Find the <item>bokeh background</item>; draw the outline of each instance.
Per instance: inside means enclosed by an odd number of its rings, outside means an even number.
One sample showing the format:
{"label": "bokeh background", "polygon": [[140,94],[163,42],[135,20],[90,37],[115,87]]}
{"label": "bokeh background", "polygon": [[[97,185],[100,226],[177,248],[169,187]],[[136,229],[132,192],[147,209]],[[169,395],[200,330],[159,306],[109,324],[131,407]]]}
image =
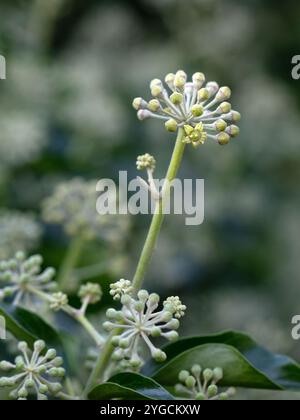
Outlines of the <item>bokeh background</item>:
{"label": "bokeh background", "polygon": [[[148,152],[156,155],[159,177],[164,175],[173,145],[172,136],[166,133],[162,124],[156,121],[138,122],[130,104],[134,96],[149,96],[148,81],[181,68],[188,72],[203,71],[209,79],[233,87],[233,107],[242,112],[241,135],[224,148],[208,142],[202,149],[187,149],[180,177],[205,179],[205,222],[202,226],[186,227],[183,217],[171,216],[166,220],[146,286],[165,295],[178,293],[189,307],[183,327],[184,334],[204,334],[226,329],[238,329],[248,332],[260,343],[277,352],[285,352],[300,361],[300,343],[291,339],[291,317],[300,312],[299,252],[300,238],[299,208],[300,152],[299,144],[300,122],[300,82],[291,78],[291,58],[299,52],[300,30],[300,4],[292,0],[252,0],[123,0],[2,0],[0,8],[0,52],[7,58],[7,80],[0,83],[0,256],[5,259],[21,247],[27,251],[42,253],[47,265],[59,267],[70,239],[59,228],[43,223],[40,205],[58,183],[79,176],[85,179],[118,178],[118,170],[127,170],[134,178],[136,155]],[[131,278],[149,223],[149,216],[132,217],[128,228],[112,241],[99,240],[89,243],[80,261],[80,266],[95,265],[95,271],[87,275],[103,285],[122,277]],[[291,398],[291,394],[246,392],[239,394],[251,398]],[[94,319],[100,316],[95,308]]]}

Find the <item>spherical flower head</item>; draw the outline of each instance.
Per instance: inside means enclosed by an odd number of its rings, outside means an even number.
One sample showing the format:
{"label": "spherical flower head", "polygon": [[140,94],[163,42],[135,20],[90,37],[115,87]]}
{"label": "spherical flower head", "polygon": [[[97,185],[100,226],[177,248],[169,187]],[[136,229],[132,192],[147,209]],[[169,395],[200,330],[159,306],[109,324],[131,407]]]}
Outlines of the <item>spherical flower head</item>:
{"label": "spherical flower head", "polygon": [[222,145],[228,144],[231,138],[236,137],[239,133],[238,127],[234,123],[240,120],[240,113],[231,110],[231,104],[227,102],[231,95],[231,91],[229,87],[225,86],[220,87],[216,82],[209,82],[205,84],[205,74],[198,72],[194,74],[191,82],[187,81],[187,76],[184,71],[180,70],[175,73],[169,73],[165,79],[166,87],[160,79],[154,79],[150,84],[151,93],[154,98],[149,103],[141,98],[136,98],[133,103],[134,108],[138,111],[138,118],[142,121],[146,119],[153,118],[164,120],[167,131],[172,132],[176,132],[180,128],[184,128],[185,136],[183,141],[196,147],[205,143],[206,139],[212,140]]}
{"label": "spherical flower head", "polygon": [[0,262],[0,299],[10,298],[14,297],[14,305],[20,304],[26,296],[31,296],[31,288],[44,292],[53,292],[57,286],[53,279],[55,275],[55,270],[52,268],[48,268],[43,271],[41,267],[43,262],[42,256],[38,255],[31,256],[27,260],[23,252],[18,252],[13,259]]}
{"label": "spherical flower head", "polygon": [[164,308],[173,314],[175,318],[179,319],[183,317],[185,315],[186,307],[187,306],[183,305],[179,297],[177,296],[173,296],[169,297],[163,302]]}
{"label": "spherical flower head", "polygon": [[180,371],[178,377],[179,383],[175,385],[175,390],[180,395],[195,400],[224,400],[235,395],[235,391],[233,387],[224,392],[219,392],[217,384],[223,379],[223,371],[221,368],[217,367],[213,369],[203,369],[200,365],[196,364],[189,369]]}
{"label": "spherical flower head", "polygon": [[49,223],[60,224],[68,235],[74,237],[80,237],[86,240],[103,239],[111,241],[118,241],[128,229],[128,221],[124,218],[116,216],[98,214],[96,207],[98,196],[96,189],[97,180],[88,181],[81,178],[74,178],[72,180],[58,184],[52,195],[43,202],[43,210],[42,214],[45,221]]}
{"label": "spherical flower head", "polygon": [[173,317],[173,313],[164,307],[157,311],[160,299],[158,295],[154,293],[150,294],[145,290],[140,290],[136,299],[128,294],[123,294],[121,298],[122,308],[119,312],[112,308],[108,310],[106,314],[109,321],[104,323],[104,328],[108,331],[118,328],[121,332],[118,336],[114,337],[113,344],[116,348],[113,354],[113,359],[117,361],[123,360],[127,360],[131,367],[135,369],[139,368],[144,363],[141,354],[144,345],[149,350],[151,355],[156,361],[161,362],[166,361],[166,354],[155,346],[152,342],[152,338],[162,337],[170,341],[176,341],[179,335],[176,331],[179,327],[179,320]]}
{"label": "spherical flower head", "polygon": [[[57,356],[55,349],[46,350],[46,344],[41,340],[37,340],[34,345],[33,351],[30,350],[26,342],[19,342],[18,347],[20,354],[16,358],[14,363],[3,361],[0,362],[0,370],[10,373],[10,376],[0,376],[0,388],[3,387],[11,388],[10,398],[20,400],[26,400],[29,395],[35,395],[38,400],[43,400],[48,399],[48,396],[56,396],[62,389],[61,381],[65,374],[65,370],[61,367],[63,360]],[[51,381],[55,378],[56,382]]]}
{"label": "spherical flower head", "polygon": [[65,294],[61,292],[58,292],[53,294],[52,293],[51,298],[50,309],[57,311],[61,310],[62,308],[68,304],[68,296]]}
{"label": "spherical flower head", "polygon": [[122,279],[120,279],[120,280],[110,285],[110,294],[113,298],[115,300],[120,300],[123,295],[131,295],[131,294],[133,290],[132,284],[130,280]]}
{"label": "spherical flower head", "polygon": [[90,304],[95,304],[101,300],[103,293],[101,288],[99,284],[90,282],[86,284],[81,286],[78,295],[83,303],[86,299]]}
{"label": "spherical flower head", "polygon": [[11,211],[2,211],[0,214],[0,259],[6,259],[15,254],[18,250],[29,251],[37,246],[42,232],[40,224],[36,220],[34,216],[30,214],[25,214],[21,212],[9,210]]}
{"label": "spherical flower head", "polygon": [[151,155],[147,153],[146,154],[138,156],[137,159],[136,165],[138,170],[148,170],[153,171],[155,170],[156,162],[155,158]]}

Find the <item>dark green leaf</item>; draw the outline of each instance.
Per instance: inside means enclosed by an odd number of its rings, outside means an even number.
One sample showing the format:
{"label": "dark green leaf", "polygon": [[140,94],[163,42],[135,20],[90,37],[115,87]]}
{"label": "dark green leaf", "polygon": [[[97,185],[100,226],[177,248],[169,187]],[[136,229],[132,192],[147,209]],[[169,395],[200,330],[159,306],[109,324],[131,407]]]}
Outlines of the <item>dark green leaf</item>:
{"label": "dark green leaf", "polygon": [[89,397],[90,400],[108,400],[114,398],[121,398],[127,400],[135,400],[139,399],[146,400],[172,400],[174,399],[170,393],[155,381],[142,375],[131,373],[122,373],[112,377],[108,382],[97,386],[90,392]]}
{"label": "dark green leaf", "polygon": [[168,357],[167,361],[162,364],[151,361],[144,367],[143,373],[154,378],[158,382],[165,386],[173,386],[177,381],[177,377],[180,370],[185,369],[189,369],[195,362],[206,368],[222,367],[224,371],[224,379],[221,385],[228,386],[238,386],[250,388],[273,389],[300,390],[300,365],[288,357],[273,353],[260,346],[248,336],[239,332],[227,331],[219,334],[200,337],[193,337],[180,340],[178,342],[168,345],[164,349]]}
{"label": "dark green leaf", "polygon": [[0,309],[0,315],[4,317],[6,321],[6,328],[14,337],[20,341],[26,341],[31,347],[36,339],[40,339],[44,340],[48,347],[53,347],[63,356],[65,361],[68,361],[59,334],[54,329],[36,314],[29,311],[21,307],[16,307],[12,305],[6,305],[1,302]]}

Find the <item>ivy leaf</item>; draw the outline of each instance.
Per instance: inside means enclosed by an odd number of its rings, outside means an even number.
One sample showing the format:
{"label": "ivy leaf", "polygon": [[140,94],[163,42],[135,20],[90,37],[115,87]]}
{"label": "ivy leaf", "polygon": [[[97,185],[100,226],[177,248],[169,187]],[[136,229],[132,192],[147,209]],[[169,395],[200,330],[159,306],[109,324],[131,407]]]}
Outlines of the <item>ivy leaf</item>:
{"label": "ivy leaf", "polygon": [[8,305],[1,303],[0,308],[0,316],[4,316],[6,323],[6,328],[18,341],[26,341],[31,348],[37,339],[41,339],[45,341],[48,347],[53,347],[61,354],[65,356],[62,342],[58,332],[35,313],[29,311],[21,307],[17,307],[12,305]]}
{"label": "ivy leaf", "polygon": [[142,373],[155,379],[156,381],[164,386],[171,386],[178,382],[178,375],[181,370],[190,368],[195,363],[199,364],[204,368],[210,368],[219,367],[223,368],[224,374],[224,378],[219,385],[261,389],[280,390],[289,390],[300,391],[300,365],[288,357],[283,355],[273,353],[260,346],[251,338],[247,335],[242,333],[231,331],[227,331],[220,334],[205,336],[186,338],[166,346],[163,350],[166,352],[168,357],[166,362],[159,364],[151,360],[143,368]]}
{"label": "ivy leaf", "polygon": [[97,386],[89,393],[89,400],[108,400],[114,398],[121,398],[125,400],[174,400],[173,396],[164,388],[152,379],[135,373],[122,373],[112,377],[108,382]]}

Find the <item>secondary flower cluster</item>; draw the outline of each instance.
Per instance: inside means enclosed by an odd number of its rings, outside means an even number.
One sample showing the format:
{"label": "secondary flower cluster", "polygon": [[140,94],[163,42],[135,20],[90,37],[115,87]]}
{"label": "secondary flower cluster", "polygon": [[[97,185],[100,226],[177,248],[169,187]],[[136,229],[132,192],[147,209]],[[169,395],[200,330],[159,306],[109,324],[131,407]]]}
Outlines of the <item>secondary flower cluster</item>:
{"label": "secondary flower cluster", "polygon": [[46,199],[43,204],[43,217],[46,222],[56,224],[62,225],[66,233],[71,236],[79,236],[87,240],[100,238],[113,241],[118,240],[126,232],[128,225],[126,219],[120,217],[107,215],[99,215],[96,210],[97,194],[96,190],[97,180],[87,181],[80,178],[76,178],[67,182],[63,182],[57,186],[52,196]]}
{"label": "secondary flower cluster", "polygon": [[130,283],[125,284],[125,280],[121,280],[116,286],[112,285],[111,289],[115,297],[119,297],[123,306],[121,310],[109,309],[106,314],[109,321],[105,322],[103,326],[106,330],[111,331],[118,327],[120,333],[113,338],[113,344],[116,348],[113,354],[113,359],[119,361],[123,360],[127,361],[132,368],[139,368],[143,362],[141,355],[141,341],[145,344],[154,359],[161,362],[165,360],[167,356],[163,351],[154,346],[150,338],[163,337],[170,341],[174,341],[178,338],[178,334],[175,330],[179,329],[179,323],[178,319],[182,317],[186,308],[177,297],[173,297],[166,300],[163,304],[163,308],[157,311],[159,305],[160,297],[154,293],[150,294],[145,290],[140,290],[135,298],[126,292],[130,287]]}
{"label": "secondary flower cluster", "polygon": [[46,270],[42,271],[41,267],[43,260],[40,255],[34,255],[27,259],[23,252],[18,252],[13,259],[0,262],[0,286],[2,282],[4,286],[0,290],[0,299],[10,298],[14,297],[13,305],[17,305],[29,296],[31,295],[31,288],[43,292],[53,292],[56,288],[56,282],[52,281],[56,271],[52,268],[47,268]]}
{"label": "secondary flower cluster", "polygon": [[60,379],[65,375],[65,371],[61,366],[63,362],[62,358],[57,356],[55,349],[50,349],[44,352],[46,345],[41,339],[34,343],[34,352],[30,350],[26,342],[21,342],[17,345],[21,355],[17,356],[14,363],[3,361],[0,362],[0,370],[7,372],[12,372],[13,376],[2,376],[0,379],[0,387],[5,387],[12,388],[10,395],[11,399],[26,400],[29,395],[35,394],[38,400],[46,400],[50,395],[55,397],[62,389],[62,385],[58,382],[51,382],[49,378],[56,378]]}
{"label": "secondary flower cluster", "polygon": [[225,392],[220,393],[217,384],[223,377],[223,370],[218,367],[214,369],[206,369],[202,370],[201,365],[195,364],[190,371],[186,370],[181,371],[178,376],[180,383],[175,386],[175,389],[178,394],[185,397],[196,400],[226,400],[235,395],[235,388],[230,388]]}
{"label": "secondary flower cluster", "polygon": [[0,211],[0,259],[6,259],[15,254],[19,250],[28,251],[37,246],[42,232],[41,227],[34,217],[30,214],[23,213],[18,211],[9,211]]}
{"label": "secondary flower cluster", "polygon": [[155,79],[151,81],[150,88],[153,99],[148,102],[142,98],[135,98],[133,102],[133,107],[138,111],[137,115],[140,120],[144,120],[150,117],[164,120],[166,129],[171,132],[176,132],[179,127],[183,127],[184,131],[184,142],[189,143],[196,147],[204,143],[207,139],[211,139],[222,145],[228,144],[231,137],[236,137],[239,133],[239,128],[234,124],[240,120],[240,114],[236,111],[232,110],[231,105],[228,101],[231,96],[231,92],[230,88],[226,86],[220,87],[217,83],[212,81],[205,84],[205,74],[199,72],[194,74],[191,82],[187,82],[187,74],[181,70],[175,74],[171,73],[165,77],[165,83],[169,89],[169,91],[160,79]]}

